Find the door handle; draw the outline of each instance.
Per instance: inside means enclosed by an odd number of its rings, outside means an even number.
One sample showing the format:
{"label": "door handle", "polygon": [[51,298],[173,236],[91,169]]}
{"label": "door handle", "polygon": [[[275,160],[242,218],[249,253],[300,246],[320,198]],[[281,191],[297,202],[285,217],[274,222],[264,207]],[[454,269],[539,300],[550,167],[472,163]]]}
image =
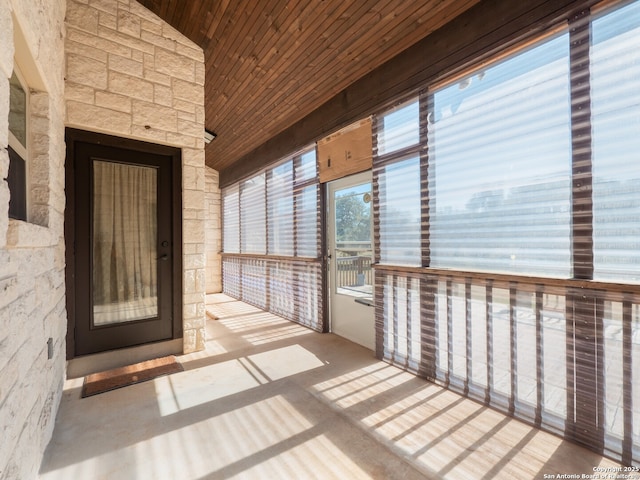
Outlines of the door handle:
{"label": "door handle", "polygon": [[168,259],[168,255],[166,254],[163,255],[157,258],[157,260],[166,260]]}
{"label": "door handle", "polygon": [[353,300],[357,303],[370,307],[375,307],[375,305],[372,299],[364,298],[356,298]]}

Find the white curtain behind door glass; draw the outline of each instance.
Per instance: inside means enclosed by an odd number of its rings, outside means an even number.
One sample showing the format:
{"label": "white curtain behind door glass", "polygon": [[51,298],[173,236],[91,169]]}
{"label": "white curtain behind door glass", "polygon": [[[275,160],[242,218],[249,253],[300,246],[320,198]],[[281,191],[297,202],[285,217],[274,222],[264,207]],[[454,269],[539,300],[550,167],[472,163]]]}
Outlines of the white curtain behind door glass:
{"label": "white curtain behind door glass", "polygon": [[122,164],[103,161],[94,161],[93,193],[93,325],[100,325],[130,321],[157,316],[157,173],[155,168]]}

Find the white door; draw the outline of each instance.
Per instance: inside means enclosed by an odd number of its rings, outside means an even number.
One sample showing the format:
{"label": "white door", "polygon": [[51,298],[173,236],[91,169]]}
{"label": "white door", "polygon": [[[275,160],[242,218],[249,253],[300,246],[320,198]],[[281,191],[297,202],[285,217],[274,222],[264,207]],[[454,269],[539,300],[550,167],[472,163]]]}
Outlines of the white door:
{"label": "white door", "polygon": [[372,237],[372,203],[371,172],[365,172],[328,183],[328,239],[327,243],[329,250],[329,291],[331,332],[375,351],[375,321],[373,303],[373,271],[371,265],[373,260]]}

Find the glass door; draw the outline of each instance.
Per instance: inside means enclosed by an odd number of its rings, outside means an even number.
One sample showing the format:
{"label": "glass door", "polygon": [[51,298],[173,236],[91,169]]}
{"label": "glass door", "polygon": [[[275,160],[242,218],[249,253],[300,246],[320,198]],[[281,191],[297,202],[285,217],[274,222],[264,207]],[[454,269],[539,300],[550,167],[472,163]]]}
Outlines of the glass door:
{"label": "glass door", "polygon": [[372,266],[373,256],[371,171],[333,181],[328,184],[328,201],[329,206],[328,219],[329,277],[331,331],[352,341],[373,350],[375,346],[375,332],[373,294],[374,279]]}
{"label": "glass door", "polygon": [[76,228],[76,303],[75,354],[80,355],[171,339],[174,335],[173,307],[174,293],[171,158],[164,155],[86,143],[78,143],[75,150]]}

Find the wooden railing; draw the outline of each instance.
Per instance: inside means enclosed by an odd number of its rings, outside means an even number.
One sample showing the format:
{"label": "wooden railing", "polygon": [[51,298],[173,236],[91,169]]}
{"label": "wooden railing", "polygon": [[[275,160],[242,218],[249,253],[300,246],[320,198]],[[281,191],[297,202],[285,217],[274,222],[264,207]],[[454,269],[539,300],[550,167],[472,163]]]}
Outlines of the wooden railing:
{"label": "wooden railing", "polygon": [[224,293],[250,304],[320,332],[327,330],[324,312],[324,302],[322,292],[324,278],[321,259],[277,256],[263,256],[244,254],[223,254],[222,267]]}
{"label": "wooden railing", "polygon": [[347,257],[340,257],[336,258],[336,281],[337,287],[350,286],[373,285],[373,273],[370,256],[349,256]]}
{"label": "wooden railing", "polygon": [[376,337],[378,357],[544,429],[560,434],[593,450],[610,455],[628,465],[640,465],[640,293],[637,286],[575,280],[545,279],[416,268],[375,266]]}

